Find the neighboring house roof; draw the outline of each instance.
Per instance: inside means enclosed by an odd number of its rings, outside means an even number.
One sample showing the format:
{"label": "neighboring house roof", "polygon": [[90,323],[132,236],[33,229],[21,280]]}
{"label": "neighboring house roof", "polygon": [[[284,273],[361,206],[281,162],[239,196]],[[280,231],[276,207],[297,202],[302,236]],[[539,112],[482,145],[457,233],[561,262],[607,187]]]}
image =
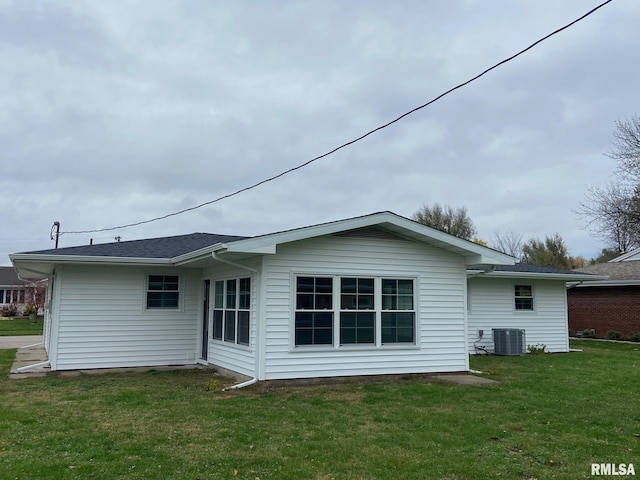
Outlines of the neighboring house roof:
{"label": "neighboring house roof", "polygon": [[614,263],[604,263],[592,265],[575,270],[581,272],[607,276],[609,278],[605,281],[591,282],[582,286],[612,286],[635,285],[640,285],[640,261],[622,261]]}
{"label": "neighboring house roof", "polygon": [[619,256],[609,261],[611,263],[624,262],[631,261],[640,260],[640,248],[637,248]]}
{"label": "neighboring house roof", "polygon": [[570,282],[575,282],[597,280],[603,280],[607,277],[596,272],[592,273],[582,272],[571,270],[565,270],[542,266],[520,263],[513,265],[502,265],[489,269],[468,269],[469,276],[480,275],[496,277],[539,278],[564,280]]}
{"label": "neighboring house roof", "polygon": [[373,214],[252,237],[245,237],[199,233],[190,235],[74,247],[13,254],[9,258],[26,278],[37,278],[50,274],[55,263],[162,264],[166,265],[187,266],[223,253],[255,254],[275,254],[277,245],[326,235],[356,232],[372,233],[369,227],[375,226],[393,235],[435,246],[462,256],[467,265],[510,265],[516,261],[513,257],[423,225],[390,212],[381,212]]}
{"label": "neighboring house roof", "polygon": [[18,278],[18,275],[14,267],[0,267],[0,287],[15,286],[24,285],[29,283]]}

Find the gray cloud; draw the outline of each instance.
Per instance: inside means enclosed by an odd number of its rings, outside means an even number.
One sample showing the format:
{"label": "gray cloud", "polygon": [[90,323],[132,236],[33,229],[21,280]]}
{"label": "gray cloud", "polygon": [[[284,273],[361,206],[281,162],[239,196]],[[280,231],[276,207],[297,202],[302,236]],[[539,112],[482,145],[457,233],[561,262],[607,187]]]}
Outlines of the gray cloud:
{"label": "gray cloud", "polygon": [[[152,218],[218,197],[297,165],[363,133],[432,98],[583,13],[588,6],[553,2],[417,2],[399,2],[299,2],[222,4],[207,2],[73,2],[3,2],[0,6],[0,150],[2,168],[0,205],[7,226],[0,235],[0,257],[6,265],[8,253],[50,247],[49,228],[54,219],[70,230],[107,227]],[[565,237],[572,253],[593,256],[603,246],[588,236],[574,213],[588,185],[605,183],[616,165],[602,155],[608,148],[614,120],[635,113],[632,101],[640,75],[635,57],[640,7],[633,2],[616,2],[516,60],[395,125],[302,170],[245,194],[172,219],[126,230],[92,235],[96,241],[109,241],[116,233],[128,239],[199,231],[256,234],[382,210],[409,216],[423,203],[438,202],[467,207],[483,238],[506,229],[540,237],[557,231]],[[62,236],[63,245],[88,242],[91,234]]]}

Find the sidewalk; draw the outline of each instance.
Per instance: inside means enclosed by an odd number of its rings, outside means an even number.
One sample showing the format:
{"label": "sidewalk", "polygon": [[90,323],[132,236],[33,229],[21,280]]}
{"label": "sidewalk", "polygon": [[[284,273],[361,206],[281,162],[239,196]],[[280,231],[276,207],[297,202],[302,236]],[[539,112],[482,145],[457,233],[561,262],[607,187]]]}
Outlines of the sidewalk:
{"label": "sidewalk", "polygon": [[[25,336],[0,336],[0,349],[17,349],[15,359],[10,371],[9,378],[14,379],[21,379],[45,376],[50,369],[47,364],[42,366],[22,372],[18,372],[19,368],[41,363],[48,360],[44,346],[42,343],[43,339],[43,335],[29,335]],[[20,348],[26,346],[30,348]]]}
{"label": "sidewalk", "polygon": [[0,336],[0,350],[12,349],[35,344],[40,343],[44,340],[42,335],[25,335],[23,336]]}

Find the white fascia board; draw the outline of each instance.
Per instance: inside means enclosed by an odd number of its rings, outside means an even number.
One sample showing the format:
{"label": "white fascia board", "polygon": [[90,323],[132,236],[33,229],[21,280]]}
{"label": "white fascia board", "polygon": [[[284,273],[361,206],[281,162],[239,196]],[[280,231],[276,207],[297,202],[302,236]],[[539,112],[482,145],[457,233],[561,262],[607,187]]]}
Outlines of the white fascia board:
{"label": "white fascia board", "polygon": [[[258,254],[276,254],[277,248],[277,244],[271,243],[264,245],[255,247],[241,246],[236,246],[236,242],[229,244],[227,244],[225,250],[229,252],[245,253]],[[284,243],[283,241],[279,243]]]}
{"label": "white fascia board", "polygon": [[389,212],[382,212],[365,216],[305,227],[236,241],[226,245],[228,252],[258,253],[275,254],[277,245],[341,232],[366,227],[378,225],[383,226],[392,225],[402,230],[415,234],[425,242],[444,249],[448,249],[468,258],[464,261],[467,265],[480,264],[511,265],[515,264],[515,259],[510,256],[426,226]]}
{"label": "white fascia board", "polygon": [[640,248],[636,248],[609,261],[608,263],[615,263],[625,261],[629,261],[634,260],[633,257],[634,257],[639,254],[640,254]]}
{"label": "white fascia board", "polygon": [[127,257],[91,256],[67,255],[52,255],[30,254],[11,254],[9,256],[12,262],[34,262],[56,264],[98,264],[121,265],[137,264],[156,265],[171,265],[171,260],[164,258],[149,258]]}
{"label": "white fascia board", "polygon": [[474,277],[483,276],[489,278],[514,278],[537,279],[561,280],[569,282],[582,282],[590,280],[604,280],[608,278],[607,276],[574,274],[552,273],[524,272],[498,271],[493,271],[483,272],[476,270],[467,270],[468,277]]}
{"label": "white fascia board", "polygon": [[[474,255],[469,255],[465,256],[465,265],[469,266],[478,265],[515,265],[515,258],[509,256],[505,259],[498,257],[492,255],[491,257],[485,255],[479,254],[481,255],[476,254]],[[498,255],[504,255],[498,252],[497,251]]]}

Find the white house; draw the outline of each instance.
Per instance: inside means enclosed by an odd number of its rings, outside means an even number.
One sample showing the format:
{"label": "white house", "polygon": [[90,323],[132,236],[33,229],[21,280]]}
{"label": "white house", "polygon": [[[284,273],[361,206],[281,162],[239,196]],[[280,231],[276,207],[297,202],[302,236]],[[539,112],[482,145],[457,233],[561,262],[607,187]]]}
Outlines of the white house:
{"label": "white house", "polygon": [[74,247],[9,255],[22,279],[50,278],[44,342],[52,370],[207,363],[232,373],[259,380],[339,376],[468,371],[468,355],[481,347],[492,350],[491,329],[506,327],[526,330],[527,343],[545,343],[551,351],[568,351],[565,281],[593,277],[589,275],[518,265],[510,256],[422,225],[389,212],[385,212],[249,238],[201,233],[172,237]]}

